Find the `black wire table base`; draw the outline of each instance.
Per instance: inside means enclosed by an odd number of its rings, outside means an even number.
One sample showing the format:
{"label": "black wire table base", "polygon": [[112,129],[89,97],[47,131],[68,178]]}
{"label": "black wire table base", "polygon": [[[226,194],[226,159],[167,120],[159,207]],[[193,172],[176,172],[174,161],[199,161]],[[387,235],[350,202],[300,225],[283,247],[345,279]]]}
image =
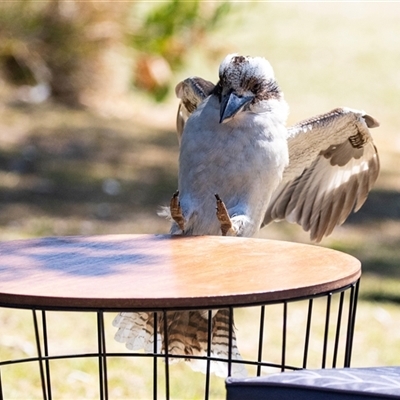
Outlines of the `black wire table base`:
{"label": "black wire table base", "polygon": [[[229,356],[223,359],[212,356],[210,350],[212,310],[208,310],[208,350],[206,356],[173,355],[174,361],[178,358],[203,360],[206,364],[205,375],[198,373],[199,377],[204,380],[202,392],[197,398],[212,399],[212,385],[211,362],[218,361],[227,364],[227,374],[231,375],[233,363],[243,363],[252,375],[259,376],[267,373],[308,368],[349,367],[351,360],[359,284],[358,282],[335,291],[305,298],[289,300],[277,303],[248,305],[240,309],[245,316],[250,306],[256,310],[258,330],[255,334],[256,350],[254,355],[243,354],[243,360],[232,359],[232,330],[229,335]],[[116,313],[100,309],[84,311],[96,315],[96,351],[90,352],[59,355],[51,354],[50,347],[48,313],[58,310],[38,309],[30,309],[32,313],[32,323],[34,331],[34,344],[37,356],[14,359],[4,359],[0,355],[0,400],[9,398],[8,389],[13,384],[7,380],[8,368],[26,364],[37,364],[38,382],[41,389],[41,395],[44,400],[55,398],[55,389],[53,364],[75,359],[92,359],[97,365],[95,373],[98,377],[98,399],[110,399],[110,384],[109,374],[112,360],[125,358],[148,359],[152,360],[152,387],[149,391],[153,399],[163,398],[169,399],[174,397],[170,382],[173,369],[168,351],[168,336],[164,337],[166,351],[161,353],[157,348],[157,343],[155,339],[153,352],[122,352],[107,351],[108,344],[107,331],[111,329],[105,322],[105,315]],[[268,342],[271,324],[269,311],[270,307],[279,307],[278,320],[280,343],[279,358],[272,360],[268,358],[271,346],[277,346]],[[303,329],[291,329],[290,310],[294,303],[303,303],[305,311],[301,316]],[[152,313],[155,331],[163,327],[156,325],[161,321],[167,321],[167,313],[174,310],[144,310]],[[228,306],[230,326],[233,326],[234,315],[239,307]],[[319,364],[310,362],[310,355],[316,348],[318,352]],[[290,360],[294,348],[300,355],[294,363]],[[320,332],[314,333],[317,320]],[[235,316],[236,329],[241,329]],[[242,347],[238,338],[238,348]],[[315,309],[318,301],[318,310]]]}

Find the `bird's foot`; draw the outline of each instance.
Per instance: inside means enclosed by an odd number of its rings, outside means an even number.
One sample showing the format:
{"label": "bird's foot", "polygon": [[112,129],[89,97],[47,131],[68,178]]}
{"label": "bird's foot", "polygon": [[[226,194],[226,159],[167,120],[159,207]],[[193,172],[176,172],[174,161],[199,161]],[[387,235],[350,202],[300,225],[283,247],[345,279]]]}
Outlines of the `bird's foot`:
{"label": "bird's foot", "polygon": [[216,214],[221,226],[222,237],[223,236],[234,236],[236,235],[236,231],[234,228],[227,209],[224,203],[218,194],[215,194],[217,206],[216,209],[217,210]]}
{"label": "bird's foot", "polygon": [[179,191],[176,191],[173,195],[170,201],[170,211],[172,219],[176,222],[180,229],[184,232],[185,226],[185,222],[179,200]]}

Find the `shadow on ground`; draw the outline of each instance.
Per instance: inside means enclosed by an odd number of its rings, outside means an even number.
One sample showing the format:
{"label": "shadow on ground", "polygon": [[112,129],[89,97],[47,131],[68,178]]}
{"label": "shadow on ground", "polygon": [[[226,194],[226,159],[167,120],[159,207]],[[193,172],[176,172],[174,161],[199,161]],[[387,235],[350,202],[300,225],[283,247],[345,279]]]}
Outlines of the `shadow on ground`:
{"label": "shadow on ground", "polygon": [[[58,216],[116,220],[124,218],[128,212],[142,213],[148,211],[154,212],[158,205],[165,203],[176,189],[177,183],[177,153],[178,145],[175,133],[168,130],[146,129],[132,121],[104,120],[82,111],[72,111],[63,108],[55,111],[42,110],[37,117],[31,115],[32,125],[13,146],[6,148],[0,144],[0,172],[3,182],[0,186],[0,225],[6,226],[9,222],[7,212],[8,206],[21,206],[27,213],[39,211],[51,217]],[[56,119],[56,124],[40,120],[40,115],[49,119]]]}

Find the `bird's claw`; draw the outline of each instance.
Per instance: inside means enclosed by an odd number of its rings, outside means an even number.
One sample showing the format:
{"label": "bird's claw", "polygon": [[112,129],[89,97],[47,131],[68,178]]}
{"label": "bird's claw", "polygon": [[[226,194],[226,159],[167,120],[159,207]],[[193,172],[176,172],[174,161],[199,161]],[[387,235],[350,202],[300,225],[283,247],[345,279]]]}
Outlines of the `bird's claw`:
{"label": "bird's claw", "polygon": [[221,226],[221,228],[222,236],[226,236],[228,233],[232,235],[236,233],[235,229],[234,228],[227,209],[224,203],[218,194],[215,194],[216,200],[216,214]]}
{"label": "bird's claw", "polygon": [[170,211],[172,219],[176,222],[180,229],[184,232],[185,224],[184,218],[182,212],[182,211],[179,200],[179,191],[176,191],[173,195],[170,201]]}

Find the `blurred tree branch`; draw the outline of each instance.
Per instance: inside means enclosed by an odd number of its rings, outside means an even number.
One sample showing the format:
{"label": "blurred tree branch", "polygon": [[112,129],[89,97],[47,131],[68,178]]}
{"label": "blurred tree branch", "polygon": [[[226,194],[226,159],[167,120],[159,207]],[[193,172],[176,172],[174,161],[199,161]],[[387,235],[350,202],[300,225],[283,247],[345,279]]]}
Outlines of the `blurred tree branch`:
{"label": "blurred tree branch", "polygon": [[206,47],[208,34],[222,23],[231,8],[228,1],[210,3],[199,0],[188,2],[174,0],[158,3],[75,1],[53,0],[38,2],[31,0],[20,1],[0,4],[0,78],[20,87],[43,89],[37,92],[31,91],[27,101],[40,101],[50,95],[59,101],[73,105],[89,104],[92,97],[114,98],[128,92],[133,85],[152,94],[156,100],[163,100],[168,92],[172,82],[172,73],[184,65],[190,48],[199,46]]}
{"label": "blurred tree branch", "polygon": [[189,48],[207,45],[208,35],[221,24],[230,10],[230,4],[226,1],[211,3],[198,0],[189,2],[182,2],[178,0],[174,0],[159,4],[157,7],[151,7],[139,21],[132,33],[128,35],[128,41],[131,47],[139,51],[135,80],[137,85],[153,92],[157,99],[163,99],[169,88],[170,72],[179,69],[185,63]]}

